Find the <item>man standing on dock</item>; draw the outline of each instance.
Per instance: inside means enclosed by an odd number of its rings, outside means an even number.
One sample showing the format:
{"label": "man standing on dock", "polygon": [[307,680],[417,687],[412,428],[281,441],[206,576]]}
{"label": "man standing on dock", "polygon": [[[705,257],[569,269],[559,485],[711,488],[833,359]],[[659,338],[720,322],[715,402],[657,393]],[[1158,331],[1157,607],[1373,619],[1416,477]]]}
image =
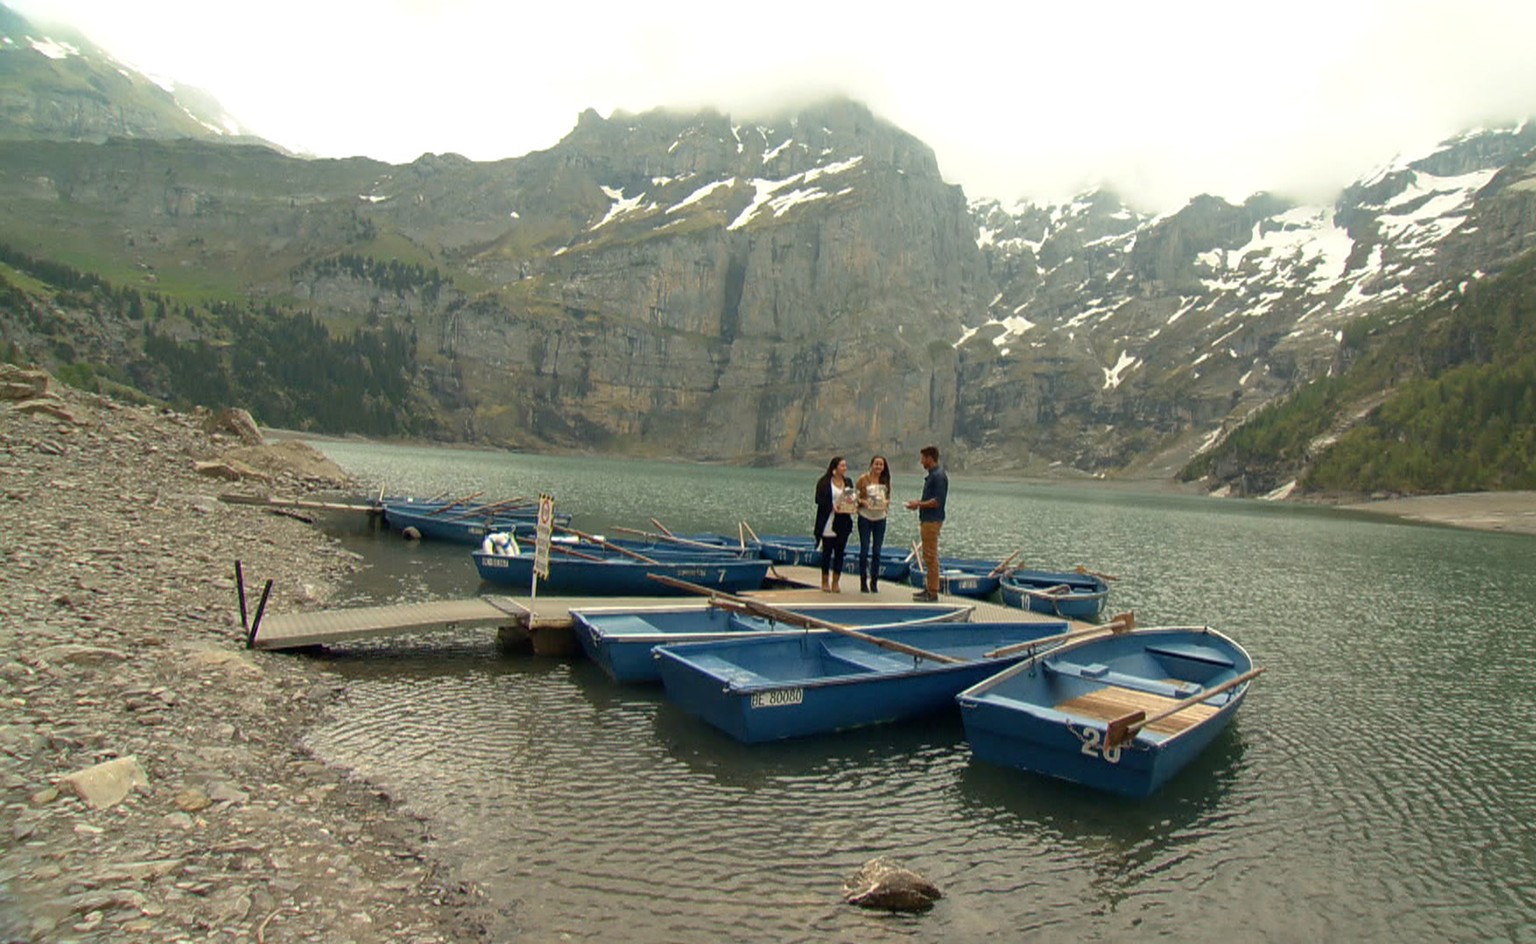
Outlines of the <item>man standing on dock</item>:
{"label": "man standing on dock", "polygon": [[924,446],[920,452],[921,465],[927,471],[920,500],[905,502],[906,509],[918,511],[922,558],[926,584],[925,590],[913,595],[914,599],[931,602],[937,600],[940,587],[940,575],[938,549],[939,534],[944,521],[948,484],[947,475],[940,463],[939,450],[934,446]]}

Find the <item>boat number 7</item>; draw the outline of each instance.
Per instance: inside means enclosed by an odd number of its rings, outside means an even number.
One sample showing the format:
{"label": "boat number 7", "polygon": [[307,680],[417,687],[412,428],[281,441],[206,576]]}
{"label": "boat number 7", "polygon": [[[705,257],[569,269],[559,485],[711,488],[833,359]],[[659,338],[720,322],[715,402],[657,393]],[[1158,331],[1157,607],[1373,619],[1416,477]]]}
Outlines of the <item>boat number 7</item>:
{"label": "boat number 7", "polygon": [[1092,727],[1084,727],[1080,729],[1073,728],[1072,731],[1082,742],[1080,750],[1082,754],[1092,757],[1101,756],[1107,763],[1116,764],[1120,759],[1121,749],[1118,745],[1107,750],[1103,748],[1104,732]]}
{"label": "boat number 7", "polygon": [[726,579],[726,570],[722,568],[719,571],[718,582],[723,585]]}

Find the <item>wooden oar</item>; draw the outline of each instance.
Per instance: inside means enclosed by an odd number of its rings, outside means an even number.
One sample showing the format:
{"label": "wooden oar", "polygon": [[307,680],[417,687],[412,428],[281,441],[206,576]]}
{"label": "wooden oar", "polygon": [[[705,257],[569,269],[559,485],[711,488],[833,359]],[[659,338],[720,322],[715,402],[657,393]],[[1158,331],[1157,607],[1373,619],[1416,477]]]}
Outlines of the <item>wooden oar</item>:
{"label": "wooden oar", "polygon": [[1108,581],[1112,581],[1120,579],[1118,576],[1106,574],[1086,569],[1083,565],[1079,564],[1075,568],[1076,573],[1099,578]]}
{"label": "wooden oar", "polygon": [[1084,629],[1073,630],[1063,633],[1002,647],[985,653],[986,658],[995,658],[1010,655],[1044,645],[1090,638],[1096,638],[1104,634],[1114,635],[1133,630],[1136,624],[1133,611],[1116,615],[1111,621]]}
{"label": "wooden oar", "polygon": [[615,545],[603,539],[566,526],[553,525],[555,529],[572,535],[647,564],[658,564],[658,561],[630,549]]}
{"label": "wooden oar", "polygon": [[757,543],[761,543],[761,539],[746,521],[742,521],[738,524],[750,536],[752,541]]}
{"label": "wooden oar", "polygon": [[552,542],[550,545],[550,549],[559,553],[584,560],[595,562],[604,562],[604,558],[578,551]]}
{"label": "wooden oar", "polygon": [[1001,562],[989,572],[988,577],[995,576],[1007,570],[1012,561],[1022,553],[1022,549],[1016,551]]}
{"label": "wooden oar", "polygon": [[824,629],[880,647],[941,663],[963,663],[967,660],[919,648],[859,631],[844,625],[788,610],[757,600],[728,593],[660,574],[647,574],[649,578],[665,584],[708,596],[713,600],[725,600],[761,616],[803,627]]}
{"label": "wooden oar", "polygon": [[527,503],[527,499],[519,497],[485,504],[455,512],[450,518],[456,520],[483,516],[491,517],[506,510],[511,507],[520,507]]}
{"label": "wooden oar", "polygon": [[428,516],[438,516],[456,506],[472,500],[482,494],[484,491],[478,491],[466,496],[452,501],[429,513]]}
{"label": "wooden oar", "polygon": [[672,532],[668,529],[656,518],[653,517],[648,520],[660,531],[669,537],[673,536]]}
{"label": "wooden oar", "polygon": [[654,541],[658,539],[683,546],[707,550],[726,552],[732,550],[724,545],[715,545],[675,536],[670,533],[660,534],[625,527],[617,526],[613,530],[619,532],[643,537]]}
{"label": "wooden oar", "polygon": [[1108,750],[1132,740],[1141,729],[1187,709],[1221,693],[1253,679],[1264,672],[1264,668],[1255,668],[1212,688],[1200,692],[1183,699],[1149,717],[1144,710],[1134,711],[1109,722],[1103,744],[1103,749]]}
{"label": "wooden oar", "polygon": [[1024,591],[1030,595],[1039,595],[1053,597],[1071,593],[1073,589],[1070,584],[1061,584],[1043,588],[1029,588]]}

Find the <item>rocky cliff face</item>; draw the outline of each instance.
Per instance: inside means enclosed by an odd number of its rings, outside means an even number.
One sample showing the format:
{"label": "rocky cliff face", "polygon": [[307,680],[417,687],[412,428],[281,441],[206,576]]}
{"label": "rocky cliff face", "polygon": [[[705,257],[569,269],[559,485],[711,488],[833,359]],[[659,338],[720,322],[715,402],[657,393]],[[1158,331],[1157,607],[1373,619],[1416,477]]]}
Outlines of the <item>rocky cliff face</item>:
{"label": "rocky cliff face", "polygon": [[443,240],[455,266],[490,286],[441,316],[442,351],[461,380],[468,409],[458,419],[473,437],[514,444],[582,446],[704,458],[771,462],[875,450],[902,451],[953,435],[956,395],[954,341],[966,321],[982,317],[985,270],[962,193],[940,179],[932,150],[850,102],[831,102],[763,123],[740,125],[719,114],[586,115],[557,147],[487,171],[471,166],[413,167],[376,187],[374,217],[425,238],[436,238],[444,201],[468,201],[463,224],[484,240]]}

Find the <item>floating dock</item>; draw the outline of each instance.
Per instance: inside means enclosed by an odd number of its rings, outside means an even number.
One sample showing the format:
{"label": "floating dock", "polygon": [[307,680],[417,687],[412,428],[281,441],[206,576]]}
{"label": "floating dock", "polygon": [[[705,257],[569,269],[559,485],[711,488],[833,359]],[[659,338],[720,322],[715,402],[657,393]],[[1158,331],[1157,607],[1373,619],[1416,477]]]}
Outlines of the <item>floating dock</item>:
{"label": "floating dock", "polygon": [[[503,595],[487,595],[474,598],[276,614],[257,619],[248,644],[255,649],[280,650],[324,646],[415,632],[470,627],[496,628],[506,644],[530,644],[537,654],[563,655],[576,653],[570,610],[594,607],[662,606],[691,600],[703,601],[703,596],[587,597],[540,596],[532,600]],[[859,593],[857,578],[844,575],[841,594],[831,595],[819,590],[820,571],[815,568],[778,565],[773,568],[781,587],[739,594],[771,603],[871,602],[908,603],[916,589],[903,582],[881,584],[878,593]],[[943,603],[975,606],[973,621],[1056,622],[1056,617],[964,597],[941,595]],[[1086,628],[1090,623],[1068,620],[1071,629]]]}

